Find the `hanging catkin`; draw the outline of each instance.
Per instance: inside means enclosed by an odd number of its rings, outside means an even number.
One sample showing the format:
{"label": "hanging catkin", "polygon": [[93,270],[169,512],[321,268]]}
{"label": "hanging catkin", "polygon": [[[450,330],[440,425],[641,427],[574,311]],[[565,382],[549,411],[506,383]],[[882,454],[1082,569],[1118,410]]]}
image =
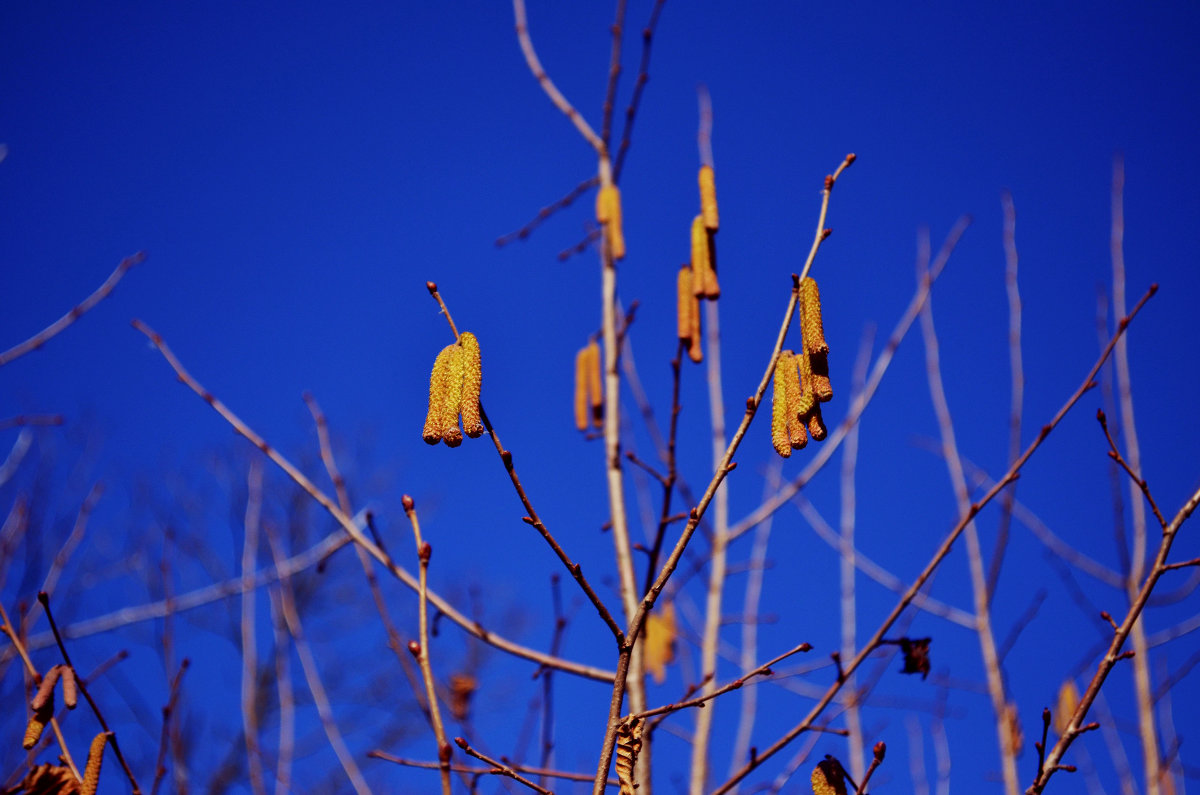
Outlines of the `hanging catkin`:
{"label": "hanging catkin", "polygon": [[575,422],[577,430],[586,431],[589,426],[589,415],[590,405],[588,393],[588,370],[589,360],[588,347],[586,346],[578,351],[575,360],[575,385],[574,400]]}
{"label": "hanging catkin", "polygon": [[587,380],[587,388],[591,409],[593,426],[599,428],[603,426],[604,419],[603,406],[603,389],[601,373],[601,351],[596,341],[592,340],[587,347],[588,356],[586,372]]}
{"label": "hanging catkin", "polygon": [[462,391],[461,410],[463,429],[468,437],[476,438],[483,434],[485,429],[481,420],[480,405],[481,380],[482,376],[480,347],[477,338],[471,332],[463,332],[460,337],[461,350],[459,354],[464,364],[464,375]]}
{"label": "hanging catkin", "polygon": [[789,439],[789,394],[796,369],[792,351],[782,350],[777,360],[773,378],[772,417],[771,431],[773,448],[783,458],[790,457],[792,448]]}
{"label": "hanging catkin", "polygon": [[702,215],[696,215],[693,221],[691,229],[691,261],[693,276],[693,294],[698,298],[714,298],[719,297],[719,289],[715,273],[712,268],[712,260],[709,242],[709,231],[705,228]]}
{"label": "hanging catkin", "polygon": [[456,354],[457,345],[449,345],[441,350],[435,360],[430,379],[428,412],[423,432],[423,438],[426,443],[433,445],[441,441],[445,430],[443,412],[445,397],[451,388],[452,372],[452,361]]}
{"label": "hanging catkin", "polygon": [[108,734],[104,732],[96,735],[91,744],[83,778],[79,791],[81,795],[96,795],[103,756],[107,742]]}
{"label": "hanging catkin", "polygon": [[719,227],[719,219],[715,187],[715,177],[713,168],[707,164],[700,167],[698,178],[702,215],[705,227],[715,233]]}
{"label": "hanging catkin", "polygon": [[614,260],[624,259],[625,253],[625,242],[623,234],[622,211],[619,189],[614,185],[608,185],[601,188],[597,195],[596,210],[597,221],[604,227],[611,254]]}
{"label": "hanging catkin", "polygon": [[828,354],[829,349],[824,336],[819,291],[817,284],[810,276],[800,281],[799,294],[800,318],[805,350],[810,354]]}
{"label": "hanging catkin", "polygon": [[694,362],[699,363],[703,358],[700,327],[699,304],[693,290],[693,271],[689,265],[685,264],[680,268],[677,281],[677,302],[678,338],[688,344],[688,356]]}

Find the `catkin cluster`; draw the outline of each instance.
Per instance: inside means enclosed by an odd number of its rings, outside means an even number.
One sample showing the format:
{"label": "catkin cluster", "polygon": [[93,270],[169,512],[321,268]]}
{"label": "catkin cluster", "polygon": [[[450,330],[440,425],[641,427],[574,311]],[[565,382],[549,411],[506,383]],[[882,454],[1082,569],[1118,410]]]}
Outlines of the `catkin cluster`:
{"label": "catkin cluster", "polygon": [[589,429],[589,414],[592,426],[599,428],[603,426],[603,393],[601,377],[600,349],[597,343],[593,340],[577,353],[575,364],[575,423],[578,430],[585,431]]}
{"label": "catkin cluster", "polygon": [[74,670],[66,665],[55,665],[49,669],[43,678],[30,704],[33,713],[29,720],[23,740],[23,749],[30,750],[37,744],[46,726],[54,716],[55,710],[54,699],[57,683],[61,680],[63,684],[63,693],[64,703],[70,710],[77,706],[77,685]]}
{"label": "catkin cluster", "polygon": [[830,401],[833,395],[828,370],[828,346],[824,337],[818,288],[814,280],[806,277],[799,285],[800,324],[803,345],[800,351],[782,350],[777,361],[773,383],[772,428],[772,446],[781,457],[790,457],[792,449],[802,449],[806,444],[810,435],[816,441],[822,441],[827,435],[819,404]]}
{"label": "catkin cluster", "polygon": [[707,164],[700,167],[698,179],[700,194],[701,213],[694,217],[690,231],[691,249],[690,263],[682,266],[677,281],[678,338],[687,344],[689,358],[698,364],[703,358],[699,310],[699,301],[703,299],[716,300],[721,294],[716,272],[715,235],[719,227],[719,221],[713,168]]}
{"label": "catkin cluster", "polygon": [[596,208],[596,219],[603,226],[612,258],[616,260],[625,258],[625,241],[623,233],[622,212],[619,188],[611,184],[601,188],[597,195]]}
{"label": "catkin cluster", "polygon": [[[485,429],[481,420],[480,403],[481,377],[481,356],[478,341],[471,332],[462,332],[458,342],[445,347],[436,358],[430,380],[428,413],[423,431],[423,439],[431,445],[443,440],[449,447],[457,447],[462,441],[464,433],[472,439],[482,435]],[[461,414],[462,428],[458,425]]]}

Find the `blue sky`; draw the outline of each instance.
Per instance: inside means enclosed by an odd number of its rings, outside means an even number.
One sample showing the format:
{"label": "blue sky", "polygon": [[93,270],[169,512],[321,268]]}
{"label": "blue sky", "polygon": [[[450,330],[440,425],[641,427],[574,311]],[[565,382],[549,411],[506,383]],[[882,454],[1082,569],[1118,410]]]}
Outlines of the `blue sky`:
{"label": "blue sky", "polygon": [[[591,251],[562,264],[554,256],[579,240],[590,217],[590,195],[543,226],[526,242],[497,249],[492,243],[594,172],[594,155],[538,89],[519,54],[508,4],[39,4],[8,8],[0,32],[0,247],[0,348],[19,341],[59,316],[99,284],[124,255],[149,252],[106,301],[61,337],[0,371],[0,414],[61,412],[67,426],[38,436],[41,449],[65,452],[86,438],[88,476],[106,481],[89,569],[100,573],[138,514],[138,484],[176,466],[233,502],[236,495],[203,464],[212,451],[241,444],[127,324],[137,316],[158,330],[197,378],[282,451],[312,460],[316,440],[300,394],[311,390],[345,443],[346,470],[364,448],[354,496],[378,507],[399,548],[409,548],[397,497],[413,494],[434,550],[433,584],[447,591],[478,581],[496,621],[520,613],[512,632],[531,645],[548,643],[547,580],[557,564],[528,529],[490,445],[428,448],[419,439],[430,363],[449,337],[423,284],[437,281],[459,325],[480,337],[485,362],[484,401],[542,516],[615,605],[600,444],[581,441],[571,425],[571,361],[600,322],[597,256]],[[763,373],[791,282],[811,239],[822,178],[851,150],[860,156],[833,195],[830,238],[817,261],[838,396],[825,415],[835,423],[846,410],[851,363],[865,325],[877,327],[876,352],[910,298],[918,228],[928,226],[936,246],[962,213],[974,218],[934,295],[944,374],[963,453],[996,474],[1004,467],[1009,393],[1000,192],[1011,190],[1016,206],[1024,321],[1026,443],[1077,385],[1096,356],[1096,286],[1109,283],[1110,188],[1114,153],[1123,152],[1129,301],[1155,281],[1162,287],[1129,335],[1145,475],[1168,513],[1196,488],[1197,315],[1199,224],[1197,8],[1187,4],[951,4],[698,4],[665,4],[622,185],[629,256],[620,268],[621,299],[641,302],[631,339],[642,380],[664,419],[670,394],[675,269],[687,256],[688,224],[696,209],[696,84],[706,83],[714,100],[726,401],[731,422]],[[918,572],[955,515],[946,469],[913,440],[936,435],[918,329],[913,329],[863,422],[858,480],[861,545],[906,580]],[[1010,657],[1009,678],[1031,742],[1037,714],[1095,635],[1026,531],[1018,527],[996,607],[1005,632],[1043,582],[1051,595]],[[1099,394],[1088,396],[1029,466],[1018,493],[1057,533],[1116,567],[1106,452],[1094,420]],[[836,561],[793,508],[777,515],[765,603],[780,619],[763,629],[763,657],[808,638],[824,656],[837,636],[822,620],[837,599],[818,572]],[[543,64],[566,95],[598,126],[609,53],[610,5],[530,3],[529,24]],[[950,701],[968,716],[952,736],[956,784],[974,787],[996,768],[986,697],[951,690]],[[529,693],[528,666],[490,657],[478,731],[496,747]],[[707,401],[702,368],[685,367],[680,456],[684,475],[697,490],[708,477]],[[608,691],[558,679],[580,706],[559,740],[562,767],[591,767]],[[762,418],[752,428],[729,487],[735,520],[757,505],[771,452]],[[935,635],[935,665],[957,680],[981,681],[974,637],[923,615],[913,632]],[[607,662],[602,627],[583,609],[570,626],[566,656]],[[628,102],[649,4],[631,2],[619,108]],[[212,517],[215,554],[236,570],[236,504]],[[836,526],[839,458],[805,493]],[[969,608],[964,559],[952,556],[933,593]],[[858,631],[866,635],[891,606],[890,596],[864,582]],[[762,746],[797,719],[808,703],[794,696],[760,724]],[[883,706],[873,720],[884,740],[905,747],[903,715]],[[1177,732],[1187,738],[1198,724],[1181,706],[1200,697],[1192,678],[1175,695]],[[1195,596],[1150,614],[1152,633],[1194,614]],[[930,702],[938,692],[890,673],[880,690]],[[379,787],[435,785],[376,763],[368,771]],[[87,485],[57,491],[54,513],[69,517]],[[1188,637],[1165,649],[1171,671],[1198,648]],[[887,772],[901,791],[911,786],[904,755]],[[634,421],[628,443],[650,458],[650,440]],[[1128,674],[1114,682],[1113,708],[1128,704]],[[1091,597],[1118,613],[1120,596],[1096,588]],[[678,671],[657,695],[672,699],[685,684]],[[1185,532],[1177,556],[1195,557],[1199,545]],[[197,631],[189,653],[202,660],[207,636]],[[326,749],[310,762],[322,772],[335,763]],[[11,575],[2,596],[11,607],[20,597]],[[664,737],[661,753],[684,753],[683,743]],[[1057,779],[1060,791],[1084,791],[1081,781]],[[980,526],[989,550],[995,509]],[[416,740],[397,753],[431,756]],[[798,453],[783,469],[794,476],[806,458]],[[179,589],[205,584],[197,569]],[[413,600],[396,587],[397,610]]]}

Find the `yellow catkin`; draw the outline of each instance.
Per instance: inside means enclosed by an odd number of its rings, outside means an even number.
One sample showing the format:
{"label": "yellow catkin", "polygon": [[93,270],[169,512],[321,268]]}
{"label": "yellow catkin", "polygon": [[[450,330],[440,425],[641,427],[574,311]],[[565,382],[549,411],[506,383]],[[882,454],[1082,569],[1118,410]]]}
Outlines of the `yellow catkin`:
{"label": "yellow catkin", "polygon": [[678,338],[682,341],[690,341],[692,337],[692,331],[693,327],[692,314],[697,305],[692,290],[692,271],[689,265],[685,264],[680,268],[677,279],[677,328]]}
{"label": "yellow catkin", "polygon": [[790,350],[783,350],[777,360],[773,378],[772,419],[771,432],[772,444],[776,452],[782,457],[786,458],[791,456],[791,446],[788,433],[789,419],[789,391],[793,384],[796,368],[793,355]]}
{"label": "yellow catkin", "polygon": [[52,707],[50,710],[40,710],[34,713],[29,721],[23,741],[23,749],[28,750],[33,748],[41,737],[46,725],[53,713]]}
{"label": "yellow catkin", "polygon": [[604,225],[610,248],[611,254],[614,259],[623,259],[625,255],[625,246],[619,189],[613,184],[600,189],[597,195],[596,210],[597,221]]}
{"label": "yellow catkin", "polygon": [[428,412],[423,432],[423,438],[426,443],[434,445],[441,441],[444,429],[442,423],[442,408],[446,391],[450,388],[451,362],[454,355],[455,344],[442,349],[436,358],[430,379]]}
{"label": "yellow catkin", "polygon": [[464,377],[462,390],[461,411],[463,429],[468,437],[477,438],[485,432],[480,413],[480,398],[482,371],[481,366],[481,353],[477,338],[471,332],[463,332],[460,336],[461,356],[464,362]]}
{"label": "yellow catkin", "polygon": [[616,743],[616,754],[615,767],[619,784],[619,795],[634,795],[637,787],[635,779],[635,769],[637,757],[640,752],[642,743],[641,738],[644,723],[644,719],[637,719],[628,723],[622,723],[617,732]]}
{"label": "yellow catkin", "polygon": [[97,789],[103,755],[107,741],[107,733],[99,733],[93,740],[90,747],[82,783],[80,789],[80,795],[95,795]]}
{"label": "yellow catkin", "polygon": [[693,294],[699,298],[707,297],[707,272],[711,267],[711,262],[708,244],[708,233],[704,225],[702,216],[698,215],[693,220],[691,231],[691,263],[693,274]]}
{"label": "yellow catkin", "polygon": [[827,437],[827,430],[822,418],[821,411],[819,404],[815,404],[807,416],[807,425],[809,433],[814,441],[821,442]]}
{"label": "yellow catkin", "polygon": [[466,358],[462,349],[458,344],[450,345],[450,364],[445,391],[441,395],[442,399],[439,409],[439,423],[442,430],[442,439],[449,447],[458,447],[464,438],[459,423],[459,415],[461,408],[466,369]]}
{"label": "yellow catkin", "polygon": [[796,402],[795,407],[797,416],[806,415],[817,402],[813,387],[814,377],[811,357],[804,353],[800,353],[795,356],[798,372],[798,380],[800,387],[800,395]]}
{"label": "yellow catkin", "polygon": [[55,665],[49,669],[43,679],[34,697],[31,702],[31,707],[35,712],[42,710],[44,706],[48,703],[52,705],[55,687],[63,670],[63,666],[59,665]]}
{"label": "yellow catkin", "polygon": [[702,165],[699,171],[698,178],[702,215],[705,227],[715,233],[719,227],[719,219],[715,187],[715,177],[713,168],[708,165]]}
{"label": "yellow catkin", "polygon": [[818,402],[829,402],[833,397],[833,392],[829,375],[827,354],[814,354],[809,356],[812,374],[811,387],[813,395]]}
{"label": "yellow catkin", "polygon": [[804,340],[805,350],[811,354],[827,354],[829,349],[824,336],[819,291],[817,284],[811,277],[807,277],[800,282],[799,291],[799,298],[801,329]]}
{"label": "yellow catkin", "polygon": [[594,427],[602,427],[604,422],[603,405],[603,391],[601,371],[601,352],[597,343],[593,339],[587,348],[588,356],[586,372],[587,380],[587,389],[592,412],[592,420]]}
{"label": "yellow catkin", "polygon": [[811,409],[814,404],[814,400],[811,394],[805,390],[801,375],[802,370],[801,363],[807,363],[807,355],[802,352],[793,355],[789,386],[787,394],[788,402],[787,416],[788,422],[788,431],[793,449],[802,449],[807,445],[808,439],[804,417]]}
{"label": "yellow catkin", "polygon": [[574,403],[576,428],[580,431],[587,431],[589,423],[588,370],[589,358],[588,347],[586,346],[578,351],[575,361],[575,384]]}
{"label": "yellow catkin", "polygon": [[812,772],[811,781],[813,795],[847,795],[847,789],[845,779],[845,772],[838,760],[828,757],[821,761]]}
{"label": "yellow catkin", "polygon": [[1073,680],[1067,679],[1059,689],[1054,718],[1054,729],[1060,735],[1065,734],[1080,700],[1080,696],[1078,688]]}
{"label": "yellow catkin", "polygon": [[669,602],[658,610],[648,614],[644,631],[644,664],[646,669],[652,673],[655,683],[660,684],[666,679],[665,667],[674,661],[677,630],[675,608],[673,602]]}

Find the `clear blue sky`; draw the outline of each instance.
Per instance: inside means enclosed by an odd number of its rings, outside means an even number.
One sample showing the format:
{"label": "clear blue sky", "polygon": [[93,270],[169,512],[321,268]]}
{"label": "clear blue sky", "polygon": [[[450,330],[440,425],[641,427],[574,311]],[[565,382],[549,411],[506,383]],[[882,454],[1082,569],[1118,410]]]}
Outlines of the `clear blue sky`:
{"label": "clear blue sky", "polygon": [[[413,494],[434,548],[433,584],[449,593],[469,581],[481,583],[490,618],[523,617],[515,636],[545,646],[551,631],[544,605],[553,561],[521,516],[495,453],[482,440],[452,451],[420,442],[428,370],[448,333],[424,287],[440,285],[459,325],[482,340],[485,403],[537,506],[615,606],[600,446],[580,440],[571,423],[570,367],[577,348],[600,326],[597,255],[592,251],[563,264],[554,255],[580,238],[591,196],[543,226],[527,242],[497,249],[492,242],[594,172],[594,155],[543,95],[521,60],[508,4],[13,4],[0,26],[0,349],[58,318],[104,279],[126,254],[149,253],[108,300],[43,349],[0,370],[0,414],[59,412],[68,424],[46,446],[87,438],[89,475],[108,484],[88,561],[121,550],[137,483],[233,443],[228,426],[177,382],[145,340],[127,325],[136,316],[158,329],[193,374],[279,448],[311,461],[316,439],[300,395],[308,389],[320,400],[336,432],[371,454],[354,492],[378,507],[401,550],[408,549],[399,493]],[[852,150],[860,158],[835,191],[828,225],[834,229],[813,273],[821,281],[838,398],[826,417],[837,423],[847,407],[849,372],[864,327],[878,327],[877,348],[908,304],[916,240],[923,224],[937,244],[962,213],[975,218],[934,294],[950,405],[964,453],[993,472],[1003,470],[1008,438],[1007,309],[1001,243],[1001,190],[1013,192],[1024,304],[1026,442],[1074,389],[1096,356],[1096,285],[1108,284],[1112,157],[1125,156],[1126,261],[1131,302],[1153,281],[1162,286],[1129,337],[1145,473],[1166,512],[1197,487],[1200,14],[1194,5],[666,3],[623,181],[629,257],[621,265],[621,299],[641,301],[631,337],[645,388],[666,417],[672,347],[675,267],[687,257],[687,228],[696,206],[696,83],[710,87],[716,118],[713,136],[722,225],[720,237],[724,379],[731,423],[763,371],[788,293],[790,273],[801,267],[818,208],[821,178]],[[862,548],[904,578],[913,577],[955,513],[945,468],[913,440],[936,434],[918,329],[906,340],[863,424],[857,491]],[[1011,686],[1031,745],[1041,707],[1098,634],[1019,526],[996,603],[1003,635],[1043,582],[1052,594],[1009,657]],[[1106,453],[1090,395],[1032,463],[1019,497],[1073,544],[1116,567]],[[793,508],[776,517],[766,608],[781,618],[763,629],[762,656],[811,640],[823,658],[836,642],[834,592],[814,578],[836,560]],[[611,4],[530,2],[530,27],[544,65],[570,99],[598,127],[610,42]],[[950,690],[951,705],[978,731],[952,730],[955,783],[967,791],[996,769],[986,696]],[[512,717],[523,716],[529,666],[489,657],[479,736],[502,750]],[[560,736],[560,766],[591,769],[608,690],[589,683],[562,683],[578,724]],[[701,368],[686,367],[681,452],[684,475],[697,488],[708,478],[707,398]],[[924,615],[913,632],[935,636],[934,667],[956,680],[982,681],[972,635]],[[761,417],[729,483],[735,520],[757,505],[771,452]],[[609,664],[602,627],[586,609],[574,618],[564,653]],[[808,700],[765,688],[780,708],[761,720],[756,744],[768,743],[807,710]],[[619,109],[633,86],[647,2],[631,3]],[[838,515],[837,459],[806,493],[833,524]],[[950,560],[933,593],[969,608],[964,559]],[[1177,732],[1186,739],[1198,730],[1194,676],[1175,695]],[[435,777],[364,765],[381,789],[435,787]],[[883,707],[872,715],[873,738],[905,747],[902,713]],[[890,607],[890,596],[863,584],[859,630],[868,634]],[[937,689],[889,673],[880,692],[887,698],[936,699]],[[1196,613],[1195,596],[1149,616],[1151,633]],[[235,528],[211,528],[226,564],[236,571]],[[902,753],[888,758],[889,792],[911,786]],[[1199,648],[1193,637],[1166,648],[1173,671]],[[181,652],[202,660],[211,637],[194,632]],[[1113,614],[1123,610],[1119,595],[1085,585]],[[80,495],[65,486],[55,510],[69,516]],[[678,672],[651,700],[674,698],[684,684]],[[1112,706],[1128,704],[1128,673],[1117,678]],[[407,756],[432,756],[422,739],[393,749]],[[653,453],[637,422],[629,442],[649,458]],[[2,597],[11,606],[22,594],[10,575]],[[1084,791],[1082,780],[1055,779],[1058,791]],[[995,509],[982,520],[986,547],[995,532]],[[659,753],[683,753],[683,744],[665,735]],[[1024,781],[1037,765],[1029,748],[1020,761]],[[1176,552],[1196,556],[1193,527]],[[730,585],[730,605],[741,604],[741,581]],[[796,474],[806,454],[796,454],[783,473]]]}

